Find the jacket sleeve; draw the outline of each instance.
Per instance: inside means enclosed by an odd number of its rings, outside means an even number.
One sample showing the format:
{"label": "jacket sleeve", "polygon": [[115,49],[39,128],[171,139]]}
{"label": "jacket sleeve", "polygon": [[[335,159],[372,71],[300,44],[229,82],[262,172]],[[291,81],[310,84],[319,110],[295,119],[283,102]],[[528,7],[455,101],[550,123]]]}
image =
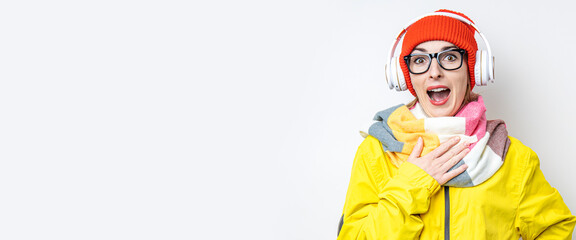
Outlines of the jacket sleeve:
{"label": "jacket sleeve", "polygon": [[337,240],[352,239],[418,239],[424,224],[418,214],[427,212],[430,204],[430,196],[440,189],[439,183],[416,165],[407,162],[402,164],[395,175],[391,176],[395,170],[389,169],[391,165],[386,163],[388,159],[383,152],[380,142],[369,136],[364,141],[360,146],[355,157],[343,213],[343,224]]}
{"label": "jacket sleeve", "polygon": [[523,180],[521,187],[522,187],[516,220],[516,227],[520,232],[523,239],[528,240],[536,239],[540,240],[551,239],[563,239],[570,240],[576,222],[576,218],[571,213],[557,190],[551,186],[546,180],[540,168],[539,160],[536,154],[531,150],[528,151],[529,156],[525,165]]}

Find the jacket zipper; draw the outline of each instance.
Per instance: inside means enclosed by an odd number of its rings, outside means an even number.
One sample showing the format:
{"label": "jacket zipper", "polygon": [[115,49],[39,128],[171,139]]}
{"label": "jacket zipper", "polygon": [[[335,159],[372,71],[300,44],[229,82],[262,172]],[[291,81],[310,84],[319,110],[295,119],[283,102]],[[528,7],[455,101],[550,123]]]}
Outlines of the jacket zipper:
{"label": "jacket zipper", "polygon": [[445,240],[449,240],[450,238],[450,206],[449,191],[449,187],[447,186],[444,187],[445,207],[445,230],[444,232],[445,236]]}

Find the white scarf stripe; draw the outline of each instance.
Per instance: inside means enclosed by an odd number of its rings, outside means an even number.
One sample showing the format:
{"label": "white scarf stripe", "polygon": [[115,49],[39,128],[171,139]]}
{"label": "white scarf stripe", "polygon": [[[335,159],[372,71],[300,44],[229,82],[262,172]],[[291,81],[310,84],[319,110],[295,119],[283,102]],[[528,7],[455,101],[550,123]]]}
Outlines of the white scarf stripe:
{"label": "white scarf stripe", "polygon": [[487,132],[483,138],[479,140],[477,144],[463,160],[468,166],[467,172],[471,178],[475,186],[485,181],[493,175],[501,166],[503,162],[500,156],[493,151],[490,147],[486,146],[489,138],[490,138],[490,133]]}

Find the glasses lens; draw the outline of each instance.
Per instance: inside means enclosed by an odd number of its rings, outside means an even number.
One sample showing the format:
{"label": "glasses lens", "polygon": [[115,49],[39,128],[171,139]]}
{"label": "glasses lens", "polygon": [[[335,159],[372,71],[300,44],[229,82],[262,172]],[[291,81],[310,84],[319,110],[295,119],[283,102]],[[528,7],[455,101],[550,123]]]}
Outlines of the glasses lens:
{"label": "glasses lens", "polygon": [[427,71],[430,64],[430,57],[427,55],[423,55],[413,54],[415,55],[410,55],[409,62],[408,61],[409,70],[414,74],[418,74],[423,73]]}
{"label": "glasses lens", "polygon": [[439,63],[441,64],[444,69],[449,70],[454,70],[460,68],[462,64],[463,58],[461,52],[454,50],[450,50],[452,51],[441,52],[438,56]]}

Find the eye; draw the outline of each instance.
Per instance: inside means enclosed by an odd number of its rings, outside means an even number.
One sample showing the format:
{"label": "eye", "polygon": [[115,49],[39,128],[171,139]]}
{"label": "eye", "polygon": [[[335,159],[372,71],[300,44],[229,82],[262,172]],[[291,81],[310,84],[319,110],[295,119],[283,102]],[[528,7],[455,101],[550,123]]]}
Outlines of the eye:
{"label": "eye", "polygon": [[447,51],[440,54],[439,59],[441,61],[445,63],[455,63],[461,61],[462,55],[460,52],[453,50],[449,51]]}
{"label": "eye", "polygon": [[456,55],[452,54],[447,54],[443,59],[443,60],[451,62],[454,61],[455,61],[459,58]]}
{"label": "eye", "polygon": [[415,64],[422,64],[426,62],[428,60],[424,57],[420,56],[415,56],[412,61]]}

